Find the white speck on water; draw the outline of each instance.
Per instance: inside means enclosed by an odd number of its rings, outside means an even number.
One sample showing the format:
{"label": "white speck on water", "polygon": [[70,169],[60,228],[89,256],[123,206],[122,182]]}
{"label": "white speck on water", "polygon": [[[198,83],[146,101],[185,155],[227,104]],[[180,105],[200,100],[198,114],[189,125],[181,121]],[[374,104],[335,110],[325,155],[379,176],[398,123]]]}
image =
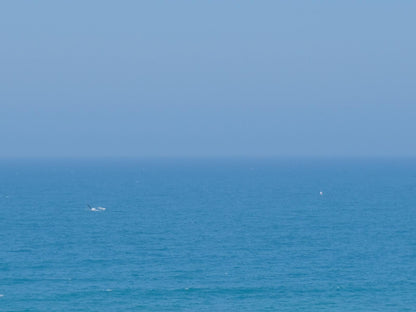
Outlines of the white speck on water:
{"label": "white speck on water", "polygon": [[96,207],[98,208],[93,207],[88,210],[96,212],[101,212],[106,210],[106,208],[102,207]]}

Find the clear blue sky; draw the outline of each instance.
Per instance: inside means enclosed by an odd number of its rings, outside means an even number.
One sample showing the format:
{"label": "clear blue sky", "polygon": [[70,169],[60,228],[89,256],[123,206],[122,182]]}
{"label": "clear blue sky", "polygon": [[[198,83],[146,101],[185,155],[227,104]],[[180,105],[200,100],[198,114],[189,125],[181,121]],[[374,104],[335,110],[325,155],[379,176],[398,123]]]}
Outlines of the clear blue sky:
{"label": "clear blue sky", "polygon": [[62,156],[69,157],[123,156],[416,156],[415,136],[416,132],[416,1],[234,1],[1,1],[0,6],[0,157]]}

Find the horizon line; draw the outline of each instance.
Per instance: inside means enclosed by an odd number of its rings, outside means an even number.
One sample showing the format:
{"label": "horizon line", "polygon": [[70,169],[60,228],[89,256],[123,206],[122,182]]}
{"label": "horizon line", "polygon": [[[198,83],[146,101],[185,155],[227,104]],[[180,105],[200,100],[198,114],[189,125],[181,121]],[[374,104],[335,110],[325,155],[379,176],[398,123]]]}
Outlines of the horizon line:
{"label": "horizon line", "polygon": [[201,155],[173,155],[167,156],[163,155],[145,156],[95,156],[89,155],[79,156],[43,156],[0,156],[0,160],[95,160],[153,160],[182,160],[209,160],[230,159],[228,160],[237,159],[259,159],[270,160],[307,159],[416,159],[416,155],[209,155],[205,156]]}

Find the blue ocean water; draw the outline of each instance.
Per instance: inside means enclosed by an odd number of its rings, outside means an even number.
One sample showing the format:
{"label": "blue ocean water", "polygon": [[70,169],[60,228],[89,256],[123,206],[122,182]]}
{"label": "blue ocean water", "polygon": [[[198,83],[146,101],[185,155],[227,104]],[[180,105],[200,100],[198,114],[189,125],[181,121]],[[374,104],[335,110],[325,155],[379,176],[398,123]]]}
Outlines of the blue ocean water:
{"label": "blue ocean water", "polygon": [[[366,159],[218,160],[167,160],[1,160],[0,169],[0,311],[416,311],[416,160],[396,159]],[[90,211],[86,204],[108,208],[101,212]]]}

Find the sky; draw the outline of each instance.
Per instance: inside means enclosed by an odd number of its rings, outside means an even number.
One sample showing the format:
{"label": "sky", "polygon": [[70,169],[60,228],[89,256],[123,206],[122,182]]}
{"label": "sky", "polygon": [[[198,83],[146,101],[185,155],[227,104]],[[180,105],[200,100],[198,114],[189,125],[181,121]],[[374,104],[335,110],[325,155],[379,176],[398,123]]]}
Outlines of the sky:
{"label": "sky", "polygon": [[416,43],[414,32],[416,28],[416,2],[410,1],[180,1],[4,1],[0,2],[0,157],[194,157],[387,156],[416,156]]}

